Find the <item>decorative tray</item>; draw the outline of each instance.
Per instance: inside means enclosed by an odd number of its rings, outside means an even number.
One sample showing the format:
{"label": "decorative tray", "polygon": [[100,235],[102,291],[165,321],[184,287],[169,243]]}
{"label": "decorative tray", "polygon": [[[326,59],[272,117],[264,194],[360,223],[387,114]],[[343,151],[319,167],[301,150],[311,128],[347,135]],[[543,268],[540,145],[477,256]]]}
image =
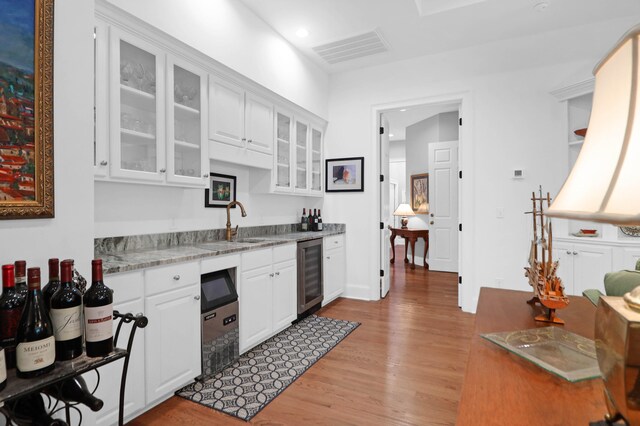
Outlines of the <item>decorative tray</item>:
{"label": "decorative tray", "polygon": [[484,338],[568,381],[574,382],[601,377],[597,360],[594,341],[564,330],[558,327],[551,326],[540,328],[508,332],[491,333],[480,335]]}

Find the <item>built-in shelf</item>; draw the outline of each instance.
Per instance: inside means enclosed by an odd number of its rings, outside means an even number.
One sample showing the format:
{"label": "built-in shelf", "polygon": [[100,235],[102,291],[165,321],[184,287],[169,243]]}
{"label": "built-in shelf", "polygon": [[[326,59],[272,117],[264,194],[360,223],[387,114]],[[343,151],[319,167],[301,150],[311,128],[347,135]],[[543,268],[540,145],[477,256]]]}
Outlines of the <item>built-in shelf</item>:
{"label": "built-in shelf", "polygon": [[194,108],[178,103],[174,103],[174,107],[176,108],[176,111],[179,111],[190,114],[195,118],[199,116],[200,112],[200,111]]}
{"label": "built-in shelf", "polygon": [[132,107],[138,109],[150,112],[155,112],[156,106],[156,97],[153,95],[126,85],[120,84],[121,99],[121,103]]}
{"label": "built-in shelf", "polygon": [[200,149],[200,146],[197,144],[185,141],[177,140],[175,140],[174,143],[177,147],[178,146],[191,149],[198,150]]}
{"label": "built-in shelf", "polygon": [[138,140],[145,142],[154,142],[154,144],[156,140],[156,136],[148,133],[140,132],[133,130],[121,128],[121,133],[123,137],[125,136],[129,137],[129,139],[133,139]]}

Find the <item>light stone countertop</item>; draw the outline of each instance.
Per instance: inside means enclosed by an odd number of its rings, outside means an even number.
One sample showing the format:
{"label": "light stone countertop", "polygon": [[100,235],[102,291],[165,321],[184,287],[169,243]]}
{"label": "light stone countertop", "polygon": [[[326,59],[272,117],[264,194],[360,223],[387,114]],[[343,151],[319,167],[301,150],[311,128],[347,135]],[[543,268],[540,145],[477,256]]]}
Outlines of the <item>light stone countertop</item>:
{"label": "light stone countertop", "polygon": [[113,274],[169,264],[191,261],[216,256],[264,248],[284,244],[303,241],[335,235],[344,234],[345,230],[328,230],[317,232],[296,232],[262,236],[258,235],[240,239],[240,241],[229,242],[222,240],[198,243],[191,245],[180,245],[166,248],[146,249],[105,253],[98,255],[103,261],[103,268],[104,274]]}

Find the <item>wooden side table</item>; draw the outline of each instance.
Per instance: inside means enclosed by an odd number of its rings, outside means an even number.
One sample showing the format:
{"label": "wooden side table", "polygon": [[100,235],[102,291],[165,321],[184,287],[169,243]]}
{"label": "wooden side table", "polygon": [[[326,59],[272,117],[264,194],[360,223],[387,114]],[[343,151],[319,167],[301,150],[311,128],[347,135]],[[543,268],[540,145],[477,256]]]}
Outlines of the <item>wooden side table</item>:
{"label": "wooden side table", "polygon": [[[392,257],[389,262],[393,264],[395,259],[395,250],[394,241],[397,235],[405,239],[405,248],[410,244],[412,256],[411,268],[415,270],[415,242],[421,237],[425,242],[423,261],[425,269],[429,269],[429,265],[426,261],[429,245],[429,231],[426,229],[410,229],[394,228],[388,225],[388,227],[391,232],[390,240],[392,251]],[[405,255],[404,262],[408,263],[409,261],[407,257],[408,250],[405,250]]]}

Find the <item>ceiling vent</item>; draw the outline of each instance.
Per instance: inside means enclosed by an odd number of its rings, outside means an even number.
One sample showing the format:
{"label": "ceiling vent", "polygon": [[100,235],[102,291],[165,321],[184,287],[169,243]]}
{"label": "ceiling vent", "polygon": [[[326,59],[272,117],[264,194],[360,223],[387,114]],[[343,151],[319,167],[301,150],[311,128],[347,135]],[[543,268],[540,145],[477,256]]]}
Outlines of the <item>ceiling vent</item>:
{"label": "ceiling vent", "polygon": [[358,58],[372,55],[388,51],[386,44],[377,30],[362,34],[311,48],[324,60],[330,64],[334,64]]}

